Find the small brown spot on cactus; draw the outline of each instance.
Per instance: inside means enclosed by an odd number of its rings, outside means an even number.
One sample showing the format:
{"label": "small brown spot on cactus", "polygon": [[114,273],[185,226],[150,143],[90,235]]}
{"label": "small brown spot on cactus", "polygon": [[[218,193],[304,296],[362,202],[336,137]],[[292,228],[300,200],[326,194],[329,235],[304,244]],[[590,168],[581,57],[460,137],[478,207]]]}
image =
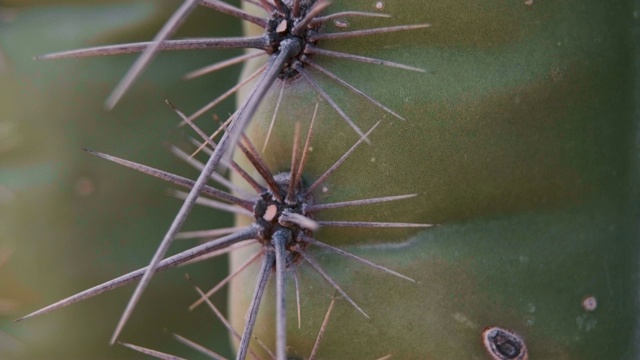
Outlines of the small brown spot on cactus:
{"label": "small brown spot on cactus", "polygon": [[524,341],[521,336],[512,331],[496,327],[489,327],[483,331],[482,336],[483,344],[489,355],[492,360],[528,360],[528,354],[525,342]]}
{"label": "small brown spot on cactus", "polygon": [[585,311],[590,312],[596,310],[597,306],[597,299],[593,296],[588,296],[582,299],[582,306]]}

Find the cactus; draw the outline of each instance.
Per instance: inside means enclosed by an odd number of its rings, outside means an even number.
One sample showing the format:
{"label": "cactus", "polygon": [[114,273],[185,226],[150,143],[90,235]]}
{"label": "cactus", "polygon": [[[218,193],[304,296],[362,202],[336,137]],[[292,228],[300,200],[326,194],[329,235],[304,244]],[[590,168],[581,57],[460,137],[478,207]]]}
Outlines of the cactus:
{"label": "cactus", "polygon": [[[317,329],[326,329],[318,356],[322,358],[467,358],[517,359],[536,358],[633,358],[637,284],[633,279],[636,270],[637,169],[633,88],[632,20],[627,5],[570,1],[562,4],[530,1],[471,6],[466,2],[433,2],[413,1],[380,3],[394,18],[350,19],[327,26],[326,32],[381,26],[433,23],[429,30],[385,34],[326,42],[329,50],[380,59],[429,69],[427,73],[415,75],[395,69],[314,54],[310,71],[327,96],[308,83],[306,74],[286,81],[280,96],[279,86],[271,86],[246,131],[255,144],[265,144],[262,156],[271,172],[291,171],[295,123],[309,121],[317,109],[313,151],[301,178],[311,183],[353,142],[382,117],[382,123],[367,137],[373,145],[356,153],[325,183],[327,190],[313,195],[324,203],[402,194],[418,194],[415,198],[317,214],[317,222],[350,219],[364,222],[439,223],[439,227],[422,231],[406,230],[320,229],[317,238],[413,278],[418,282],[387,281],[384,275],[322,250],[313,250],[323,268],[343,289],[343,297],[365,309],[370,321],[338,299],[330,322],[321,326],[333,292],[309,266],[298,264],[304,326],[295,326],[295,303],[288,301],[287,349],[289,356],[305,357],[314,352]],[[232,280],[230,316],[235,328],[242,329],[244,313],[250,302],[259,266],[253,265]],[[257,338],[270,345],[278,343],[273,330],[278,327],[274,291],[268,286],[255,331]],[[380,4],[366,1],[334,1],[330,11],[376,11]],[[231,253],[232,272],[254,254],[256,248],[247,248]],[[344,124],[344,113],[357,114],[356,132]],[[383,105],[378,106],[342,83],[350,83]],[[254,58],[244,67],[247,75],[261,64]],[[325,76],[327,68],[341,80]],[[253,352],[264,351],[254,343]],[[286,298],[296,297],[291,288]],[[394,119],[393,112],[407,120]]]}
{"label": "cactus", "polygon": [[[347,260],[327,256],[323,266],[371,316],[370,322],[345,306],[334,326],[328,328],[320,355],[327,358],[376,358],[389,353],[398,358],[484,358],[483,329],[495,327],[518,333],[532,358],[633,358],[634,281],[618,281],[624,272],[634,273],[636,219],[634,182],[637,166],[634,154],[632,100],[614,89],[629,89],[633,80],[621,74],[629,70],[629,12],[623,4],[579,3],[502,3],[469,11],[467,2],[436,4],[415,1],[384,8],[405,23],[433,22],[429,31],[332,43],[332,50],[362,54],[428,68],[432,73],[418,75],[338,61],[330,61],[331,70],[406,117],[406,122],[384,121],[371,139],[373,144],[368,154],[358,154],[330,183],[330,199],[360,198],[386,192],[420,194],[415,199],[359,210],[358,219],[440,223],[439,227],[414,234],[321,230],[321,236],[359,255],[416,278],[418,285],[382,280],[379,274],[352,266]],[[266,157],[271,167],[287,169],[292,123],[312,112],[314,92],[293,84],[279,107],[275,132],[284,135],[270,141]],[[287,342],[301,354],[308,353],[332,292],[324,289],[320,279],[303,270],[302,291],[309,325],[300,331],[292,328]],[[339,149],[350,134],[340,130],[340,118],[326,109],[316,138],[317,150]],[[357,118],[379,119],[381,111],[327,80],[326,84]],[[252,124],[251,135],[254,142],[263,143],[274,107],[264,109]],[[327,164],[309,163],[308,173],[317,175]],[[274,306],[265,304],[265,319],[273,319]],[[249,275],[237,278],[234,291],[248,282]],[[350,2],[344,7],[371,6],[370,2]],[[598,299],[596,309],[584,305],[584,301]],[[257,337],[270,339],[269,325]],[[355,213],[337,212],[332,219]],[[277,92],[272,92],[271,104],[277,103]],[[242,311],[231,312],[239,320]],[[615,334],[622,328],[623,339]]]}

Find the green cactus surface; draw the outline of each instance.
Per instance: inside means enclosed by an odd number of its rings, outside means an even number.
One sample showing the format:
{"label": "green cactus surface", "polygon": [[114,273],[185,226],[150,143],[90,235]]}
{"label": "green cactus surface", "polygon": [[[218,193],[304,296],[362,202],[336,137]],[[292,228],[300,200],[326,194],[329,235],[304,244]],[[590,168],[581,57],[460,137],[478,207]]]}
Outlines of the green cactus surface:
{"label": "green cactus surface", "polygon": [[[423,74],[315,55],[318,63],[406,118],[402,122],[319,73],[318,82],[364,130],[383,120],[370,138],[372,145],[360,149],[326,182],[327,192],[315,192],[323,202],[417,193],[414,199],[324,213],[318,219],[419,222],[437,223],[438,227],[422,231],[321,229],[315,237],[417,279],[417,284],[407,283],[325,251],[314,252],[327,272],[370,314],[369,321],[344,301],[339,302],[324,338],[319,359],[353,358],[376,359],[391,353],[397,359],[488,359],[481,335],[484,328],[495,326],[519,333],[533,359],[633,359],[636,353],[634,331],[637,321],[637,126],[634,65],[633,13],[630,3],[577,2],[502,2],[472,5],[464,1],[384,1],[384,12],[392,14],[391,19],[349,21],[352,29],[404,24],[431,23],[430,29],[319,43],[322,48],[389,60],[427,69]],[[312,182],[359,137],[302,78],[286,84],[274,131],[264,155],[273,170],[289,171],[294,122],[307,128],[316,102],[321,102],[312,150],[304,177]],[[301,265],[303,328],[297,329],[295,301],[289,300],[288,343],[293,354],[308,356],[334,291],[306,264]],[[277,102],[279,85],[274,87],[264,107],[251,124],[250,137],[256,144],[263,144]],[[232,292],[245,300],[232,302],[232,317],[239,327],[253,289],[255,270],[238,277]],[[273,342],[273,293],[266,296],[256,337]],[[376,11],[371,1],[334,1],[329,11]],[[232,265],[239,266],[252,250],[232,256]],[[585,310],[584,299],[597,299],[596,310]],[[291,286],[287,298],[296,298]]]}

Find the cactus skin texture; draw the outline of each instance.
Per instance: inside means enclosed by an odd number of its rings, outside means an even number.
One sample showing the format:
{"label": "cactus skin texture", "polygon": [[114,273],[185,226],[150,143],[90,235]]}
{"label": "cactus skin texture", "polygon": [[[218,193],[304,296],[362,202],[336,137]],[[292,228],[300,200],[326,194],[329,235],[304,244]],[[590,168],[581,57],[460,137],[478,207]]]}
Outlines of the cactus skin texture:
{"label": "cactus skin texture", "polygon": [[[325,359],[376,359],[391,353],[397,359],[490,359],[481,339],[484,328],[495,326],[522,336],[531,359],[636,359],[638,218],[637,116],[634,112],[634,58],[632,6],[630,2],[572,1],[500,1],[488,3],[414,0],[384,2],[384,12],[394,15],[392,19],[349,21],[352,28],[429,22],[431,29],[322,43],[325,48],[395,61],[428,69],[425,75],[317,56],[317,62],[405,117],[406,122],[394,119],[344,88],[318,75],[319,81],[361,128],[367,129],[381,118],[386,118],[371,136],[372,145],[359,150],[327,183],[328,192],[317,195],[335,201],[418,192],[415,199],[322,214],[326,219],[439,223],[439,227],[419,232],[322,229],[316,237],[417,279],[417,284],[399,281],[326,252],[314,251],[325,269],[372,316],[369,321],[343,301],[338,301],[318,357]],[[294,122],[307,125],[319,96],[301,78],[286,86],[272,138],[264,155],[272,169],[289,170]],[[303,328],[297,329],[295,302],[290,300],[288,343],[292,356],[309,354],[333,292],[307,264],[300,266]],[[321,102],[312,154],[304,176],[311,180],[319,175],[358,137],[327,104]],[[232,282],[231,319],[239,329],[255,283],[256,266]],[[274,85],[269,98],[250,126],[249,135],[256,144],[263,144],[280,89]],[[274,292],[266,295],[255,335],[269,344],[274,342]],[[328,12],[347,10],[375,11],[370,0],[334,1]],[[242,264],[252,249],[232,255],[232,267]],[[585,299],[598,301],[595,309],[584,304]],[[291,285],[288,299],[296,299]],[[258,64],[247,66],[247,74]]]}

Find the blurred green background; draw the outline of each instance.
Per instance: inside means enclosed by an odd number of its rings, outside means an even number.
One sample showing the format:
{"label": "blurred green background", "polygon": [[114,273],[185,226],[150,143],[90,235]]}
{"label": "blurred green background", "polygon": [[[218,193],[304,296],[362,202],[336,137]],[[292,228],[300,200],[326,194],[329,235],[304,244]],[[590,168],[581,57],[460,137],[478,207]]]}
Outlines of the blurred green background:
{"label": "blurred green background", "polygon": [[[0,1],[0,44],[3,68],[0,74],[0,261],[7,259],[0,268],[0,359],[78,359],[147,358],[121,346],[108,347],[108,339],[134,287],[129,286],[51,314],[14,324],[14,319],[86,288],[146,265],[181,203],[166,195],[167,184],[92,156],[81,150],[87,148],[108,153],[188,176],[195,176],[196,172],[169,154],[164,142],[185,143],[185,133],[176,127],[178,117],[162,102],[167,98],[185,112],[190,113],[228,88],[228,83],[236,79],[240,70],[236,68],[186,83],[180,79],[186,72],[237,53],[230,51],[172,53],[159,57],[118,107],[110,113],[103,109],[102,102],[134,60],[134,56],[37,62],[31,59],[35,55],[81,47],[150,39],[180,3],[176,1]],[[227,333],[205,306],[189,314],[187,307],[196,296],[192,283],[208,288],[225,276],[228,263],[223,258],[171,271],[155,278],[120,340],[197,359],[197,354],[172,339],[170,333],[175,332],[227,355],[231,352]],[[232,18],[206,9],[198,9],[176,36],[231,36],[240,33],[240,24]],[[231,223],[231,216],[207,209],[196,209],[184,229],[207,229]],[[222,116],[234,109],[230,100],[217,109]],[[226,290],[214,298],[223,309],[226,305]],[[178,251],[194,244],[185,240],[171,250]],[[213,122],[202,119],[203,128],[213,128]]]}

